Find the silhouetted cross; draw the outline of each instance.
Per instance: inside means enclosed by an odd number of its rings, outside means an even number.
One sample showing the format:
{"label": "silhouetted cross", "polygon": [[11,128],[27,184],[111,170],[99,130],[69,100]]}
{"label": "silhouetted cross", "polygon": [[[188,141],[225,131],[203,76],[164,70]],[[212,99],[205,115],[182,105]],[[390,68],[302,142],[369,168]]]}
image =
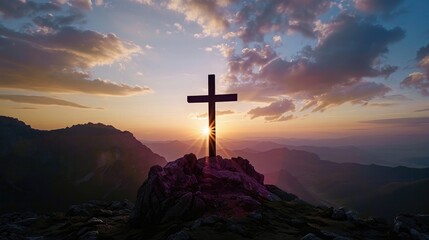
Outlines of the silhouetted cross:
{"label": "silhouetted cross", "polygon": [[208,77],[208,95],[188,96],[187,99],[187,103],[197,103],[208,102],[209,127],[210,131],[209,134],[209,157],[216,157],[216,127],[215,112],[216,114],[215,104],[216,102],[237,101],[239,95],[235,94],[227,94],[215,95],[215,75],[211,73]]}

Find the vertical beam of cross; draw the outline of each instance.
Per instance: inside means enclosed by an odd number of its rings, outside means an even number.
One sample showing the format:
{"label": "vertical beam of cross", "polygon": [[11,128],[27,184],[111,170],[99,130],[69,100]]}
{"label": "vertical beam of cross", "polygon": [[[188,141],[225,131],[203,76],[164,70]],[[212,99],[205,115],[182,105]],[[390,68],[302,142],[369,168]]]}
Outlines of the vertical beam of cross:
{"label": "vertical beam of cross", "polygon": [[209,126],[210,132],[208,137],[209,139],[208,143],[209,147],[209,157],[216,157],[216,116],[215,118],[216,111],[215,102],[237,101],[239,95],[235,94],[225,94],[215,95],[215,75],[211,73],[208,77],[208,95],[188,96],[187,99],[187,103],[197,103],[208,102],[208,106]]}

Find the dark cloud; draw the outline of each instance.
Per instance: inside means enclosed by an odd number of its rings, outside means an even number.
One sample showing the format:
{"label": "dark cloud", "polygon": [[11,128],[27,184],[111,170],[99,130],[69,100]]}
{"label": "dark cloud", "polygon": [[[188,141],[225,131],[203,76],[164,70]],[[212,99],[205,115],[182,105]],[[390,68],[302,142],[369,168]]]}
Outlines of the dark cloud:
{"label": "dark cloud", "polygon": [[399,28],[389,29],[346,15],[341,15],[336,19],[319,29],[319,44],[313,48],[308,46],[301,51],[301,55],[292,60],[286,60],[278,56],[276,52],[268,45],[262,47],[250,49],[244,49],[241,54],[230,58],[228,69],[225,79],[231,91],[236,91],[247,100],[262,101],[284,95],[297,95],[309,101],[307,108],[311,107],[318,111],[348,102],[362,104],[376,97],[383,97],[390,89],[386,85],[363,81],[363,78],[374,77],[386,77],[393,73],[398,67],[380,64],[380,58],[388,52],[388,45],[398,41],[404,37],[404,31]]}
{"label": "dark cloud", "polygon": [[413,111],[416,112],[422,112],[429,111],[429,108],[424,108],[426,109],[420,109]]}
{"label": "dark cloud", "polygon": [[316,17],[328,10],[331,3],[331,0],[311,0],[307,1],[297,0],[274,0],[272,1],[257,1],[245,2],[244,6],[239,11],[235,18],[236,25],[240,26],[238,30],[238,36],[246,43],[254,41],[259,42],[264,42],[264,37],[268,32],[280,33],[284,33],[287,31],[296,31],[301,33],[306,36],[315,37],[314,30]]}
{"label": "dark cloud", "polygon": [[420,91],[420,93],[424,96],[429,96],[429,44],[427,44],[427,45],[419,49],[417,52],[416,60],[418,61],[417,63],[417,67],[418,67],[424,72],[414,72],[409,74],[401,83],[401,87],[414,88]]}
{"label": "dark cloud", "polygon": [[83,23],[85,15],[81,12],[70,12],[69,14],[65,15],[59,15],[47,14],[42,16],[38,16],[33,19],[33,21],[37,26],[42,27],[47,27],[52,29],[57,29],[63,26],[72,25],[70,24],[77,23]]}
{"label": "dark cloud", "polygon": [[366,121],[361,122],[364,123],[377,124],[396,125],[411,126],[411,127],[419,125],[424,125],[429,124],[429,117],[416,117],[412,118],[399,118],[381,119]]}
{"label": "dark cloud", "polygon": [[130,86],[103,79],[93,79],[87,70],[95,66],[109,64],[122,59],[129,58],[132,54],[140,51],[139,46],[121,40],[113,34],[103,34],[88,30],[84,31],[69,27],[63,27],[49,33],[26,33],[13,31],[0,25],[0,79],[1,77],[0,88],[28,89],[42,91],[67,92],[80,92],[94,94],[119,95],[126,95],[150,91],[148,87]]}
{"label": "dark cloud", "polygon": [[[91,108],[86,106],[85,106],[75,103],[69,101],[63,100],[57,98],[53,98],[44,96],[39,96],[17,95],[10,95],[2,94],[4,95],[0,95],[0,100],[6,100],[19,103],[35,104],[42,105],[54,105],[71,107],[80,108]],[[27,109],[34,109],[32,108],[24,108]]]}
{"label": "dark cloud", "polygon": [[[232,110],[225,110],[223,111],[216,111],[216,116],[220,116],[225,115],[233,114],[236,112]],[[208,117],[208,113],[207,112],[205,113],[199,114],[194,117],[198,118],[206,118]]]}
{"label": "dark cloud", "polygon": [[388,17],[391,16],[404,1],[405,0],[354,0],[355,6],[358,10],[369,13],[375,13],[380,12],[384,17]]}
{"label": "dark cloud", "polygon": [[58,11],[61,9],[59,4],[54,3],[50,2],[44,3],[40,3],[33,1],[29,0],[25,1],[17,0],[2,0],[0,3],[0,13],[3,18],[20,18],[26,16],[30,16],[41,12]]}
{"label": "dark cloud", "polygon": [[165,3],[170,9],[185,15],[187,20],[193,21],[199,24],[203,29],[203,35],[213,35],[215,36],[223,34],[225,38],[232,36],[238,36],[244,43],[255,42],[264,42],[266,33],[284,33],[288,31],[295,32],[299,32],[306,36],[315,37],[314,30],[315,24],[317,17],[328,10],[331,4],[331,0],[279,0],[263,1],[253,0],[249,1],[227,0],[170,0]]}
{"label": "dark cloud", "polygon": [[254,119],[260,117],[264,117],[265,120],[270,121],[283,121],[287,120],[290,116],[283,116],[283,114],[287,112],[294,111],[295,109],[295,105],[291,100],[287,99],[280,99],[264,107],[258,107],[250,110],[248,113],[250,115],[251,119]]}
{"label": "dark cloud", "polygon": [[331,89],[331,91],[315,97],[315,99],[310,101],[304,108],[305,109],[313,106],[317,106],[312,111],[323,111],[331,107],[340,105],[344,103],[349,102],[352,104],[360,104],[365,105],[372,99],[376,97],[381,97],[391,90],[391,89],[383,84],[380,84],[372,82],[360,82],[350,85],[343,85],[337,86]]}
{"label": "dark cloud", "polygon": [[417,53],[417,57],[416,57],[418,61],[420,61],[424,59],[425,57],[429,56],[429,43],[425,46],[420,48]]}

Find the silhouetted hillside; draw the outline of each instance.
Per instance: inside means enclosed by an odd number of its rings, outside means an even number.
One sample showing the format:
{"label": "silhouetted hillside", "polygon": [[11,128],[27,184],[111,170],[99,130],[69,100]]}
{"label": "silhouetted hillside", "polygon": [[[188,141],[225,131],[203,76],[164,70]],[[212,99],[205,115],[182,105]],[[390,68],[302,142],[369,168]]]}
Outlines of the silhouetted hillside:
{"label": "silhouetted hillside", "polygon": [[51,210],[62,209],[70,204],[93,199],[102,199],[109,200],[129,198],[134,199],[136,195],[136,190],[145,179],[150,167],[156,164],[163,166],[166,162],[164,158],[154,153],[148,148],[135,139],[130,132],[118,130],[111,126],[91,123],[73,126],[69,128],[47,131],[36,130],[16,119],[5,117],[0,117],[0,196],[2,200],[0,204],[0,211],[25,210]]}
{"label": "silhouetted hillside", "polygon": [[[317,155],[302,151],[283,148],[253,154],[249,153],[242,156],[248,159],[256,169],[270,177],[268,183],[275,184],[297,195],[303,199],[314,203],[314,198],[318,199],[320,203],[326,203],[339,206],[343,205],[357,210],[365,214],[378,215],[390,217],[401,212],[410,212],[429,213],[427,206],[429,199],[428,191],[429,187],[429,169],[416,169],[404,167],[389,167],[374,165],[364,165],[352,163],[337,163],[321,160]],[[291,185],[297,185],[296,180],[302,186],[299,191],[294,191]],[[291,177],[284,179],[284,175],[294,177],[291,183]],[[311,199],[307,198],[310,193]],[[397,184],[395,188],[391,186]],[[388,204],[390,202],[395,204]]]}
{"label": "silhouetted hillside", "polygon": [[289,149],[301,150],[314,153],[318,155],[321,159],[339,163],[343,163],[347,162],[351,163],[368,164],[392,165],[395,163],[386,161],[380,159],[376,156],[355,146],[346,146],[330,147],[308,146],[288,146]]}

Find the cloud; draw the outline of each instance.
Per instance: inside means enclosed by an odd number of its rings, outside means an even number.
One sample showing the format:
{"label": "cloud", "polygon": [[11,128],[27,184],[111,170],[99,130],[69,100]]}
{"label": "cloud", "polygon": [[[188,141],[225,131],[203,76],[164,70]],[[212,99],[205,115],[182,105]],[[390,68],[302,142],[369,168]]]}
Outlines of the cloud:
{"label": "cloud", "polygon": [[418,50],[416,55],[417,65],[423,72],[415,72],[411,73],[400,83],[401,87],[414,88],[420,91],[420,93],[424,96],[429,96],[429,44],[425,45],[427,46],[422,47]]}
{"label": "cloud", "polygon": [[413,111],[416,112],[422,112],[429,111],[429,108],[424,108],[426,109],[420,109]]}
{"label": "cloud", "polygon": [[184,27],[179,23],[177,23],[177,22],[173,24],[176,29],[180,32],[183,32],[184,31]]}
{"label": "cloud", "polygon": [[0,1],[0,12],[2,17],[7,19],[10,18],[19,18],[36,14],[42,12],[58,11],[62,8],[59,5],[52,2],[43,3],[39,3],[34,1],[28,0],[24,1],[18,0],[6,0],[4,1]]}
{"label": "cloud", "polygon": [[[331,5],[331,0],[280,0],[266,1],[252,0],[248,1],[226,0],[166,0],[158,2],[160,6],[167,6],[168,9],[183,14],[188,21],[196,22],[202,27],[203,32],[194,35],[198,38],[209,36],[223,36],[226,40],[235,37],[239,37],[244,43],[257,42],[261,43],[264,42],[265,35],[269,33],[277,33],[281,34],[286,33],[298,32],[310,37],[315,37],[314,29],[316,18],[327,11]],[[139,0],[131,0],[135,2],[147,2]]]}
{"label": "cloud", "polygon": [[131,0],[131,2],[140,3],[138,4],[152,5],[153,3],[153,1],[151,0]]}
{"label": "cloud", "polygon": [[421,94],[424,96],[429,96],[429,81],[426,75],[426,74],[419,72],[414,72],[410,74],[400,83],[401,87],[415,88],[416,89],[420,90]]}
{"label": "cloud", "polygon": [[265,120],[270,121],[277,121],[281,120],[283,121],[287,119],[282,116],[282,115],[287,112],[296,110],[295,109],[295,105],[291,100],[287,99],[280,99],[264,107],[258,107],[250,110],[248,113],[250,115],[251,119],[254,119],[260,117],[264,117]]}
{"label": "cloud", "polygon": [[25,110],[34,110],[38,108],[32,107],[18,107],[14,109]]}
{"label": "cloud", "polygon": [[395,103],[370,103],[372,104],[368,104],[368,106],[379,107],[388,107],[396,105]]}
{"label": "cloud", "polygon": [[53,31],[63,26],[66,26],[75,23],[83,23],[84,21],[84,14],[80,12],[76,11],[75,11],[65,15],[58,15],[48,14],[41,16],[37,16],[33,18],[33,22],[38,26],[42,28],[45,27],[45,28],[49,28],[49,31]]}
{"label": "cloud", "polygon": [[85,10],[92,10],[92,4],[91,0],[68,0],[69,4],[73,7]]}
{"label": "cloud", "polygon": [[[225,110],[223,111],[216,111],[216,116],[228,115],[233,114],[236,112],[232,110]],[[208,113],[206,112],[207,113],[198,114],[194,117],[197,118],[206,118],[208,117]]]}
{"label": "cloud", "polygon": [[[68,101],[44,96],[39,96],[17,95],[9,95],[4,94],[0,95],[0,100],[6,100],[19,103],[35,104],[42,105],[54,105],[71,107],[88,109],[89,107]],[[28,109],[34,109],[32,108],[25,108]]]}
{"label": "cloud", "polygon": [[290,120],[294,119],[294,116],[292,115],[286,115],[288,116],[283,116],[279,117],[275,116],[266,116],[264,119],[269,122],[281,122]]}
{"label": "cloud", "polygon": [[388,52],[388,46],[398,41],[404,37],[404,31],[399,28],[387,29],[381,26],[364,21],[352,16],[342,14],[335,19],[318,30],[319,42],[314,48],[308,46],[303,48],[298,57],[291,60],[286,60],[280,57],[271,47],[267,45],[243,49],[240,55],[230,57],[228,65],[228,71],[224,78],[228,85],[230,91],[237,91],[246,100],[265,101],[286,95],[293,96],[298,96],[310,102],[310,106],[318,111],[347,102],[356,103],[361,103],[376,97],[381,97],[391,90],[387,86],[362,80],[366,78],[377,77],[387,77],[397,70],[397,66],[382,65],[380,61],[381,57]]}
{"label": "cloud", "polygon": [[315,37],[314,30],[314,22],[319,15],[327,11],[331,4],[331,0],[309,0],[305,1],[299,0],[291,0],[287,1],[253,1],[243,6],[236,15],[235,23],[239,26],[238,32],[238,36],[246,43],[254,41],[257,42],[264,42],[265,35],[269,32],[279,33],[292,32],[299,32],[306,36]]}
{"label": "cloud", "polygon": [[282,39],[280,35],[274,35],[272,38],[274,43],[274,47],[278,47],[282,45]]}
{"label": "cloud", "polygon": [[109,64],[118,61],[129,59],[132,55],[141,51],[139,47],[132,43],[123,41],[113,34],[102,34],[94,31],[78,29],[66,26],[49,33],[31,32],[18,32],[6,28],[0,25],[0,72],[0,88],[19,89],[59,92],[79,92],[93,94],[118,95],[130,95],[150,91],[148,87],[133,86],[117,83],[104,79],[92,78],[88,71],[92,67]]}
{"label": "cloud", "polygon": [[359,10],[365,12],[370,13],[374,13],[379,12],[383,14],[385,18],[386,17],[390,16],[397,9],[400,4],[402,4],[403,0],[354,0],[355,7]]}
{"label": "cloud", "polygon": [[362,121],[362,123],[376,124],[387,125],[396,125],[409,126],[411,127],[419,125],[425,125],[429,124],[429,117],[415,117],[413,118],[397,118],[381,119],[366,121]]}
{"label": "cloud", "polygon": [[333,88],[328,92],[321,95],[315,97],[315,99],[308,102],[304,109],[311,107],[316,107],[312,111],[323,111],[331,107],[340,105],[349,102],[353,104],[360,104],[365,105],[372,99],[376,97],[381,97],[391,90],[391,89],[383,84],[380,84],[372,82],[360,82],[350,85],[343,85],[337,86]]}
{"label": "cloud", "polygon": [[224,32],[228,29],[229,23],[226,19],[226,8],[232,0],[215,0],[211,1],[201,0],[170,0],[167,5],[169,9],[180,13],[185,14],[186,20],[195,22],[202,26],[204,34],[209,35],[217,36]]}

